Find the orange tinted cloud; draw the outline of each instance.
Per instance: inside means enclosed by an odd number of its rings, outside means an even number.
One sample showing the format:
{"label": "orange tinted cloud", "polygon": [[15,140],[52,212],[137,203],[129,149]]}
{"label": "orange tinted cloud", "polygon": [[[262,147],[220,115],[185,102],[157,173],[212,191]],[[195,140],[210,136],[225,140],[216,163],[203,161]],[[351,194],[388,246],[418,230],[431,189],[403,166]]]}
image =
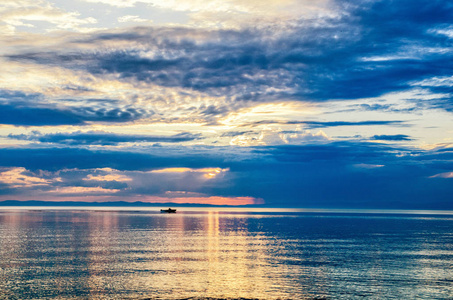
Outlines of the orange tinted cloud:
{"label": "orange tinted cloud", "polygon": [[48,185],[52,182],[49,180],[28,174],[26,169],[22,167],[18,167],[16,168],[12,168],[2,172],[0,172],[0,182],[7,184],[14,188],[27,187]]}
{"label": "orange tinted cloud", "polygon": [[104,193],[108,194],[113,193],[120,191],[119,189],[105,189],[101,187],[87,187],[75,186],[72,186],[68,187],[61,187],[54,189],[56,190],[49,191],[49,193],[66,194],[81,194],[100,193]]}
{"label": "orange tinted cloud", "polygon": [[198,173],[203,173],[203,175],[206,179],[210,179],[214,178],[221,173],[229,171],[228,167],[224,169],[220,168],[202,168],[198,169],[188,168],[163,168],[165,169],[154,170],[150,172],[153,173],[183,173],[187,172]]}
{"label": "orange tinted cloud", "polygon": [[262,204],[264,200],[260,198],[248,197],[231,197],[211,196],[206,197],[177,197],[173,198],[155,197],[148,197],[143,199],[142,201],[151,203],[168,202],[180,204],[198,204],[221,205],[241,205]]}

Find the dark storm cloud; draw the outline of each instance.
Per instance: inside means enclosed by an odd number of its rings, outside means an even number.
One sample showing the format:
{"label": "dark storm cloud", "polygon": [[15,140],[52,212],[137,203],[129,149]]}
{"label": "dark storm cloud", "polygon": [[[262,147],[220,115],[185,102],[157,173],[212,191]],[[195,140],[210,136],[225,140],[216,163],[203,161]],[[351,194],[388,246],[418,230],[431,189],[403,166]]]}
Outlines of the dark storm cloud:
{"label": "dark storm cloud", "polygon": [[170,136],[157,136],[135,135],[126,135],[104,132],[84,132],[67,133],[43,134],[24,135],[26,134],[15,135],[11,134],[7,137],[15,139],[33,141],[38,141],[42,143],[52,143],[68,145],[116,145],[121,143],[134,142],[144,142],[176,143],[190,141],[201,138],[201,134],[195,134],[184,132]]}

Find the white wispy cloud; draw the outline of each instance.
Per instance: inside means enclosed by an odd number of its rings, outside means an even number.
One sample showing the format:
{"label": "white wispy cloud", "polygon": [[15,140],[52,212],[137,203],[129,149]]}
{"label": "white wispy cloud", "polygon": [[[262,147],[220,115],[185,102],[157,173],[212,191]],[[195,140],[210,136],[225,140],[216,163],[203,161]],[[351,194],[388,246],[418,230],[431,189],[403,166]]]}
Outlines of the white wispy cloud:
{"label": "white wispy cloud", "polygon": [[241,26],[247,24],[257,26],[266,25],[262,22],[272,22],[276,24],[286,20],[295,20],[299,18],[313,18],[322,15],[335,15],[334,5],[333,1],[329,0],[312,1],[308,0],[286,0],[282,1],[272,0],[256,1],[258,0],[246,1],[234,0],[230,1],[214,0],[203,1],[201,0],[185,0],[179,1],[171,0],[167,1],[163,0],[84,0],[84,2],[102,4],[119,9],[132,8],[139,4],[146,4],[152,7],[162,9],[171,12],[186,12],[190,17],[188,22],[191,26],[206,27],[220,27],[224,28]]}
{"label": "white wispy cloud", "polygon": [[269,129],[261,131],[258,135],[246,134],[233,137],[230,141],[230,145],[245,146],[253,146],[276,145],[295,145],[315,143],[321,143],[329,141],[331,139],[321,130],[317,131],[319,132],[313,133],[308,130],[302,130],[298,129],[291,131],[284,131],[280,129]]}
{"label": "white wispy cloud", "polygon": [[0,3],[0,24],[3,23],[8,30],[2,34],[8,33],[11,34],[16,32],[18,27],[36,28],[35,22],[42,22],[51,24],[53,27],[48,28],[47,31],[58,30],[70,30],[79,31],[83,30],[83,26],[97,23],[97,21],[94,17],[80,18],[79,12],[67,12],[55,6],[49,2],[44,0],[25,0],[15,1],[5,0]]}
{"label": "white wispy cloud", "polygon": [[150,20],[145,19],[138,17],[140,16],[132,15],[127,15],[118,18],[118,22],[122,23],[131,22],[150,22]]}
{"label": "white wispy cloud", "polygon": [[445,173],[441,173],[431,176],[429,177],[431,178],[453,178],[453,172],[443,172]]}

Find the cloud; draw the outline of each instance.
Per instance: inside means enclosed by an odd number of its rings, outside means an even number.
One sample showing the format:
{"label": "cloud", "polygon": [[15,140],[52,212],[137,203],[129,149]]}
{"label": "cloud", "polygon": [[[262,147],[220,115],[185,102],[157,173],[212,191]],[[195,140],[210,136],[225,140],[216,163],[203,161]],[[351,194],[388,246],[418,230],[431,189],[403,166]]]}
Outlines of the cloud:
{"label": "cloud", "polygon": [[18,91],[10,91],[0,90],[0,124],[5,124],[21,126],[74,125],[83,125],[89,122],[119,122],[117,123],[129,122],[152,116],[155,112],[148,110],[127,106],[116,106],[116,102],[111,99],[88,99],[89,106],[83,102],[84,106],[78,106],[55,104],[47,100],[45,96],[41,94],[29,94]]}
{"label": "cloud", "polygon": [[[413,103],[415,104],[404,102],[398,104],[361,104],[354,107],[358,107],[361,111],[370,111],[381,112],[379,111],[388,112],[396,112],[409,113],[419,111],[423,109],[424,107],[418,103]],[[406,105],[401,105],[401,104],[405,104]],[[404,107],[399,107],[399,106],[403,106]]]}
{"label": "cloud", "polygon": [[354,167],[358,168],[369,169],[380,168],[385,166],[383,165],[370,164],[366,164],[360,163],[362,164],[355,164]]}
{"label": "cloud", "polygon": [[122,23],[129,22],[147,22],[150,20],[140,18],[139,16],[130,15],[126,15],[118,18],[118,22]]}
{"label": "cloud", "polygon": [[86,149],[70,148],[0,148],[0,166],[8,167],[17,166],[22,166],[29,170],[41,170],[54,171],[64,169],[76,169],[109,168],[121,170],[149,170],[174,167],[203,168],[215,165],[223,168],[226,164],[214,158],[215,154],[208,151],[203,151],[199,153],[186,153],[187,150],[182,149],[152,148],[152,152],[148,147],[144,152],[124,151],[91,151]]}
{"label": "cloud", "polygon": [[46,178],[41,178],[40,176],[27,171],[24,167],[16,167],[15,168],[11,168],[0,170],[0,182],[7,185],[11,188],[26,188],[40,186],[45,186],[50,184],[52,181]]}
{"label": "cloud", "polygon": [[[97,175],[96,175],[90,174],[83,180],[92,181],[115,181],[119,182],[126,181],[131,181],[132,179],[124,175],[118,174]],[[110,170],[113,171],[115,170]]]}
{"label": "cloud", "polygon": [[[47,191],[63,190],[66,200],[91,195],[89,199],[121,199],[148,199],[154,201],[173,198],[246,197],[263,200],[267,205],[314,207],[337,207],[448,208],[452,186],[445,180],[433,180],[432,174],[445,174],[434,177],[448,177],[452,166],[453,151],[427,150],[391,147],[385,144],[365,142],[330,142],[322,144],[283,145],[240,148],[233,151],[228,147],[196,147],[180,149],[165,148],[156,152],[137,153],[114,151],[101,151],[70,149],[0,149],[0,164],[9,170],[16,170],[15,183],[23,171],[29,177],[38,178],[35,184],[41,184],[40,180],[45,180],[45,184],[30,188],[14,189],[17,197],[32,199],[32,194],[45,199]],[[81,193],[75,193],[77,189],[72,187],[89,188],[86,195],[80,188]],[[58,192],[51,192],[52,197],[58,197]]]}
{"label": "cloud", "polygon": [[309,128],[331,127],[348,126],[372,126],[393,125],[404,124],[404,122],[395,120],[385,121],[334,121],[299,121],[293,120],[295,121],[281,120],[263,120],[242,124],[241,127],[249,127],[249,126],[253,127],[263,125],[308,125]]}
{"label": "cloud", "polygon": [[47,1],[39,0],[21,0],[20,1],[2,0],[0,11],[0,21],[5,24],[8,29],[7,33],[14,34],[18,27],[22,27],[35,28],[35,21],[48,23],[54,26],[54,29],[76,30],[78,31],[83,30],[83,26],[97,23],[97,20],[91,17],[87,18],[81,18],[77,12],[66,12],[56,7]]}
{"label": "cloud", "polygon": [[254,131],[246,130],[248,131],[233,131],[225,132],[221,134],[221,137],[233,137],[245,135],[254,133]]}
{"label": "cloud", "polygon": [[445,173],[441,173],[428,177],[431,178],[453,178],[453,172],[443,172]]}
{"label": "cloud", "polygon": [[[22,167],[4,168],[0,173],[0,183],[9,190],[16,189],[20,193],[40,198],[46,195],[53,197],[91,197],[100,196],[145,197],[140,201],[145,201],[152,196],[174,201],[184,198],[190,198],[190,200],[208,198],[226,200],[231,197],[220,197],[206,194],[202,192],[203,188],[217,182],[221,182],[224,176],[229,170],[216,167],[206,168],[190,168],[186,167],[174,168],[167,168],[148,171],[120,170],[109,168],[71,169],[65,168],[55,171],[31,171]],[[239,204],[242,197],[236,197]],[[254,200],[250,196],[243,199]]]}
{"label": "cloud", "polygon": [[[151,85],[199,92],[212,97],[225,96],[236,100],[268,102],[282,99],[289,100],[318,101],[367,98],[410,89],[414,87],[414,82],[423,82],[425,89],[435,88],[425,79],[452,76],[453,59],[450,50],[450,39],[444,35],[431,33],[435,28],[445,27],[453,9],[444,1],[437,1],[425,6],[423,1],[405,1],[392,4],[383,17],[382,8],[389,6],[388,2],[351,1],[335,2],[332,6],[339,10],[336,14],[324,14],[313,20],[299,19],[290,23],[277,23],[264,27],[223,30],[182,27],[139,27],[131,29],[113,30],[82,36],[76,36],[65,43],[67,47],[22,49],[17,53],[6,55],[7,59],[18,62],[58,66],[72,70],[83,71],[100,78],[116,78],[134,85]],[[220,113],[221,106],[206,106],[205,114]],[[434,11],[441,12],[438,19],[431,16]],[[447,98],[442,105],[451,105],[451,98]],[[100,45],[94,51],[89,45]]]}
{"label": "cloud", "polygon": [[197,197],[191,196],[193,197],[173,197],[169,198],[163,197],[147,197],[143,200],[146,202],[166,202],[182,204],[196,204],[219,205],[223,206],[228,205],[237,205],[239,206],[243,205],[247,205],[262,204],[263,202],[262,198],[244,197],[231,197],[209,196],[201,196]]}
{"label": "cloud", "polygon": [[225,172],[229,171],[229,169],[228,168],[224,169],[220,168],[203,168],[199,169],[187,168],[166,168],[164,169],[154,170],[150,172],[153,173],[184,173],[188,172],[203,173],[203,176],[208,179],[212,179],[220,175]]}
{"label": "cloud", "polygon": [[77,186],[73,187],[62,187],[57,188],[54,190],[48,191],[49,194],[56,194],[61,197],[73,196],[82,195],[88,196],[93,195],[99,195],[116,193],[117,192],[121,190],[117,189],[106,189],[102,187],[84,187]]}
{"label": "cloud", "polygon": [[81,118],[70,111],[53,108],[23,107],[16,105],[0,105],[0,124],[7,124],[21,126],[34,126],[57,125],[79,125],[84,123]]}
{"label": "cloud", "polygon": [[255,146],[274,145],[297,144],[320,143],[327,142],[330,138],[321,130],[316,133],[312,133],[309,131],[304,131],[300,130],[288,132],[277,130],[268,129],[262,131],[257,135],[250,135],[252,134],[234,136],[230,141],[230,145],[245,146]]}
{"label": "cloud", "polygon": [[77,108],[77,107],[70,110],[76,115],[86,121],[101,122],[128,122],[148,117],[154,114],[154,112],[132,107],[114,107],[110,108],[98,107],[85,107]]}
{"label": "cloud", "polygon": [[[242,192],[250,194],[251,190],[248,186],[255,182],[264,182],[253,187],[260,190],[267,195],[264,198],[267,204],[272,198],[289,206],[293,203],[305,203],[301,206],[318,207],[322,206],[351,207],[426,207],[452,207],[447,195],[452,188],[442,182],[429,182],[428,178],[432,173],[432,169],[445,168],[451,164],[452,155],[444,156],[439,152],[429,152],[397,149],[380,145],[368,145],[364,143],[349,143],[332,143],[324,145],[280,146],[262,151],[273,156],[276,161],[257,164],[250,166],[254,171],[250,172],[240,169],[249,175],[240,176],[241,187],[237,188]],[[279,187],[275,190],[266,187],[272,182]],[[437,165],[436,160],[441,160],[444,162]],[[239,171],[232,167],[231,172]]]}
{"label": "cloud", "polygon": [[88,122],[128,122],[143,118],[150,115],[148,113],[132,108],[120,109],[122,108],[114,108],[110,109],[86,107],[82,108],[76,108],[36,107],[13,104],[0,105],[0,124],[7,124],[21,126],[35,126],[58,125],[82,125]]}
{"label": "cloud", "polygon": [[237,26],[243,23],[249,24],[254,21],[266,21],[295,19],[300,18],[307,18],[322,14],[334,13],[330,6],[332,1],[321,0],[314,3],[312,1],[302,0],[295,1],[291,0],[280,1],[272,0],[265,0],[259,1],[251,0],[246,2],[237,0],[227,1],[223,1],[211,0],[207,1],[193,0],[181,0],[177,1],[169,0],[166,1],[156,0],[84,0],[90,3],[100,3],[120,8],[135,7],[139,4],[144,4],[175,13],[176,12],[184,12],[190,15],[192,20],[189,22],[193,25],[206,27],[211,26]]}
{"label": "cloud", "polygon": [[14,139],[32,141],[38,141],[42,143],[51,143],[67,145],[117,145],[123,143],[177,143],[196,140],[201,138],[201,134],[193,134],[188,132],[184,132],[169,136],[136,135],[120,134],[98,131],[82,132],[69,133],[64,133],[44,134],[36,133],[29,135],[22,134],[18,135],[11,134],[7,137]]}
{"label": "cloud", "polygon": [[396,135],[374,135],[374,136],[370,138],[374,140],[393,141],[408,141],[413,140],[407,135],[400,134]]}

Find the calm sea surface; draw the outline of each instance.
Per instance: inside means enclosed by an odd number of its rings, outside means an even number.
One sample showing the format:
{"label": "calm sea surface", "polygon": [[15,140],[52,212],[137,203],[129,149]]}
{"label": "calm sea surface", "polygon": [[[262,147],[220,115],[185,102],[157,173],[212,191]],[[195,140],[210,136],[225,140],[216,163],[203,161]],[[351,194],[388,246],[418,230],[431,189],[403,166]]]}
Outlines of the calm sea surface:
{"label": "calm sea surface", "polygon": [[31,208],[12,209],[0,208],[0,299],[186,299],[221,298],[294,299],[453,299],[453,215],[398,213],[360,213],[287,210],[245,211],[195,208],[188,209],[178,208],[178,214],[160,214],[157,209],[63,209],[46,208],[42,210]]}

